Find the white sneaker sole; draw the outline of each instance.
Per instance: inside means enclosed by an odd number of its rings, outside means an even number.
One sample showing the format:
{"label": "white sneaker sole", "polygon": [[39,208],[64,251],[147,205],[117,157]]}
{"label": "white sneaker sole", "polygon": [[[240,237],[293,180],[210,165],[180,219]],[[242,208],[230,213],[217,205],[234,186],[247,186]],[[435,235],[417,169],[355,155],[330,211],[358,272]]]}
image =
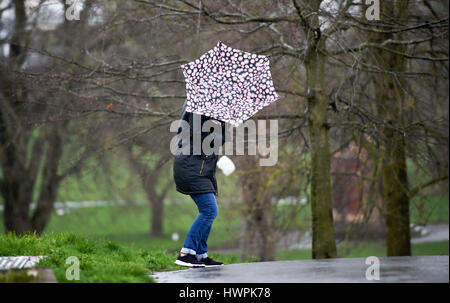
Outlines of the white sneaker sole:
{"label": "white sneaker sole", "polygon": [[180,260],[176,260],[174,263],[181,266],[193,268],[200,267],[205,267],[205,265],[203,264],[195,264],[184,262]]}

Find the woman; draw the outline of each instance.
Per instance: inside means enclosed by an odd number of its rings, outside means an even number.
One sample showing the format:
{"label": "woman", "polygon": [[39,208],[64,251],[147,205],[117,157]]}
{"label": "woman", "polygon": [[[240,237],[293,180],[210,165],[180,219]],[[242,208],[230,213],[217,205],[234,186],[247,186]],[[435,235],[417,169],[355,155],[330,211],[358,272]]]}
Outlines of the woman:
{"label": "woman", "polygon": [[[195,133],[200,134],[201,144],[206,136],[213,134],[221,146],[225,141],[225,123],[203,115],[198,115],[185,111],[186,102],[182,110],[181,119],[189,123],[189,134],[188,138],[180,138],[177,145],[180,149],[189,144],[188,154],[176,154],[174,160],[173,173],[177,191],[191,196],[198,208],[199,214],[191,226],[187,235],[183,246],[175,263],[182,266],[191,267],[202,267],[221,266],[223,263],[215,261],[207,256],[208,249],[207,242],[211,230],[212,224],[218,213],[218,208],[215,196],[218,195],[217,183],[215,175],[218,156],[216,152],[218,147],[214,145],[213,139],[209,147],[214,148],[214,152],[210,154],[206,153],[203,148],[199,148],[201,154],[197,155],[193,154],[194,146],[193,138]],[[201,131],[202,127],[205,122],[211,120],[220,126],[220,132],[214,131],[215,128],[207,132]],[[194,118],[200,122],[198,126],[194,121]],[[177,131],[180,135],[181,128]]]}

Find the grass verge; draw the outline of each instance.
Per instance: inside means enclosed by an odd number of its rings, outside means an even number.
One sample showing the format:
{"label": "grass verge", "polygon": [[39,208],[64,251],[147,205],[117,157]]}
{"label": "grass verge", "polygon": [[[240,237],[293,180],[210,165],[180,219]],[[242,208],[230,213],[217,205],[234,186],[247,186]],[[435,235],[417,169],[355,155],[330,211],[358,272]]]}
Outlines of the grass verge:
{"label": "grass verge", "polygon": [[[170,254],[161,249],[148,250],[120,245],[111,241],[101,240],[90,240],[72,233],[63,233],[49,233],[39,236],[32,234],[17,236],[11,233],[7,235],[0,235],[0,256],[9,256],[26,255],[30,256],[47,255],[39,264],[39,266],[47,267],[53,270],[58,281],[63,282],[154,282],[149,273],[157,271],[176,270],[184,268],[173,264],[177,254]],[[76,256],[80,263],[80,280],[66,280],[66,271],[71,264],[66,265],[66,259],[71,256]],[[235,255],[220,256],[216,254],[211,255],[227,264],[241,262],[240,258]]]}

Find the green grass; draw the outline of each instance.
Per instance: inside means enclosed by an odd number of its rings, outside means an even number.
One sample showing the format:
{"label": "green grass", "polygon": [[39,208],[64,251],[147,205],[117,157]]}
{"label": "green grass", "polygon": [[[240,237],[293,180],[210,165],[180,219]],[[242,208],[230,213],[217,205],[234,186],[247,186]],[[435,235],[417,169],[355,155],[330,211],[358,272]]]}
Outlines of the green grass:
{"label": "green grass", "polygon": [[[48,233],[42,236],[30,234],[19,237],[13,234],[0,235],[0,255],[4,256],[19,255],[47,255],[48,257],[40,261],[39,266],[47,267],[53,270],[58,282],[154,282],[149,272],[184,269],[173,263],[177,255],[161,249],[146,250],[122,245],[109,241],[98,240],[93,241],[71,233]],[[66,279],[66,271],[70,265],[66,265],[66,259],[71,256],[76,256],[80,262],[80,280],[74,280],[70,281]],[[241,262],[240,258],[235,255],[221,256],[212,252],[211,256],[228,264]]]}
{"label": "green grass", "polygon": [[424,224],[436,222],[449,222],[449,197],[431,196],[424,196],[418,195],[413,198],[410,203],[410,218],[412,223],[420,224]]}
{"label": "green grass", "polygon": [[[61,216],[53,215],[45,232],[70,232],[91,239],[104,239],[114,241],[126,245],[146,249],[155,249],[178,250],[182,247],[185,236],[198,213],[194,202],[188,203],[169,204],[165,206],[164,215],[163,237],[150,237],[150,207],[146,205],[114,206],[71,209],[71,213]],[[219,215],[214,223],[208,243],[211,248],[232,245],[238,241],[240,225],[238,210],[231,205],[225,206],[219,202]],[[178,241],[173,241],[171,237],[172,233],[178,233],[179,237]]]}
{"label": "green grass", "polygon": [[416,256],[425,255],[449,255],[449,241],[440,241],[440,242],[418,243],[413,243],[412,246],[412,255]]}
{"label": "green grass", "polygon": [[[358,258],[371,256],[384,257],[386,256],[386,246],[382,243],[363,243],[356,245],[344,245],[338,246],[338,257],[343,258]],[[431,255],[449,255],[449,241],[439,241],[441,242],[412,243],[412,256]],[[279,251],[278,250],[276,258],[278,260],[294,260],[311,259],[311,249],[305,249],[303,250]]]}
{"label": "green grass", "polygon": [[[164,210],[163,231],[164,237],[150,237],[150,220],[151,210],[147,204],[141,205],[116,206],[73,208],[68,210],[69,212],[61,216],[54,212],[44,233],[51,233],[68,232],[94,240],[99,239],[110,240],[124,245],[147,249],[157,249],[178,250],[182,247],[184,239],[192,223],[198,214],[197,206],[190,200],[186,203],[166,204]],[[238,241],[240,232],[240,213],[238,205],[224,204],[218,198],[219,214],[213,225],[208,244],[212,248],[233,246]],[[173,241],[171,237],[172,233],[178,233],[179,237],[178,241]],[[0,233],[3,233],[3,223],[0,215]]]}

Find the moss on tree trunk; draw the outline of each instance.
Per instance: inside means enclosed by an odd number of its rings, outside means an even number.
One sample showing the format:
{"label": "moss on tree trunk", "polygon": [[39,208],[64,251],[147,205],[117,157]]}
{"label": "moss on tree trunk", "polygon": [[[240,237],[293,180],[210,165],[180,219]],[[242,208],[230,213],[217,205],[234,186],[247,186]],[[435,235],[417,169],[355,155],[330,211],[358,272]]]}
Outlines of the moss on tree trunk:
{"label": "moss on tree trunk", "polygon": [[[373,75],[376,102],[377,114],[385,123],[381,131],[381,144],[383,191],[385,206],[386,231],[387,256],[407,256],[411,254],[409,219],[409,189],[407,172],[404,134],[398,131],[404,124],[403,119],[405,94],[404,89],[404,79],[394,73],[406,71],[406,62],[405,57],[397,54],[406,52],[406,45],[397,45],[389,47],[395,52],[388,52],[380,48],[373,50],[374,59],[383,70],[392,71],[392,74],[378,73]],[[408,13],[408,1],[398,0],[383,4],[381,8],[382,16],[392,16],[392,18],[404,18]],[[403,40],[402,34],[374,32],[369,37],[369,41],[376,43],[381,43],[387,40]]]}
{"label": "moss on tree trunk", "polygon": [[311,170],[312,177],[311,182],[312,231],[312,258],[332,258],[337,256],[332,209],[333,209],[330,167],[329,125],[327,123],[327,98],[324,91],[325,85],[325,74],[324,69],[325,59],[321,53],[316,50],[321,41],[313,40],[310,44],[310,49],[305,59],[305,63],[307,75],[307,85],[310,96],[308,99],[308,107],[309,111],[308,120],[310,133],[312,165]]}

